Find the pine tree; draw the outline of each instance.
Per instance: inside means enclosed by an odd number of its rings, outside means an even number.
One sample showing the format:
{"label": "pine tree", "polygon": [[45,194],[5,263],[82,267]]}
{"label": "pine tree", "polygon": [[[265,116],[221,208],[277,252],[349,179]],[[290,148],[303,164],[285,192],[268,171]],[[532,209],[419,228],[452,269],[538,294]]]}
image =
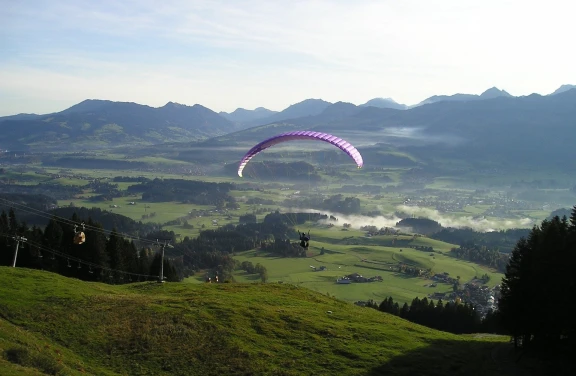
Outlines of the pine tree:
{"label": "pine tree", "polygon": [[109,264],[112,269],[117,269],[124,270],[124,264],[122,256],[122,238],[118,234],[115,227],[110,234],[109,238],[106,242],[106,252],[109,260]]}
{"label": "pine tree", "polygon": [[13,243],[9,233],[9,222],[8,217],[4,209],[0,215],[0,265],[9,265],[11,260],[10,256],[11,252],[12,244]]}
{"label": "pine tree", "polygon": [[[533,263],[533,250],[529,240],[522,238],[518,242],[512,252],[501,286],[501,296],[499,300],[499,309],[503,325],[507,328],[515,340],[515,345],[518,346],[518,339],[527,332],[529,301],[531,295],[530,284],[530,280],[533,274],[530,268]],[[533,239],[539,229],[535,227],[529,236]]]}
{"label": "pine tree", "polygon": [[400,317],[405,318],[407,318],[409,314],[409,307],[407,303],[405,302],[402,307],[400,311]]}
{"label": "pine tree", "polygon": [[499,312],[503,325],[514,337],[516,341],[521,338],[523,347],[534,345],[545,347],[571,332],[574,327],[570,309],[574,298],[574,274],[572,270],[574,266],[574,236],[566,218],[555,217],[550,220],[544,220],[540,227],[536,226],[532,229],[527,239],[520,239],[513,251],[502,284]]}
{"label": "pine tree", "polygon": [[73,232],[70,236],[70,240],[65,236],[65,244],[71,248],[70,252],[76,257],[91,264],[98,265],[98,267],[93,267],[82,264],[80,269],[75,264],[75,276],[84,280],[97,280],[105,282],[111,282],[110,275],[106,268],[109,268],[109,258],[106,249],[107,239],[103,228],[100,223],[92,221],[89,217],[84,231],[86,238],[85,243],[79,245],[73,244]]}
{"label": "pine tree", "polygon": [[63,237],[63,230],[59,223],[53,218],[49,220],[49,221],[44,231],[43,244],[52,249],[57,250],[61,246]]}
{"label": "pine tree", "polygon": [[13,208],[10,208],[8,216],[8,233],[12,235],[18,235],[18,229],[19,225]]}

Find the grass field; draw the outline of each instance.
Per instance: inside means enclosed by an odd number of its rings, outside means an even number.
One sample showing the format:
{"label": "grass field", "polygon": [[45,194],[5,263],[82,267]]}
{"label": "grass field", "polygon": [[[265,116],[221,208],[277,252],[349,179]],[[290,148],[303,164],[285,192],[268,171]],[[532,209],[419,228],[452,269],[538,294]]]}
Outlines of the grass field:
{"label": "grass field", "polygon": [[[441,274],[446,272],[455,277],[460,276],[463,283],[486,273],[491,277],[488,286],[492,287],[500,282],[503,275],[468,261],[459,260],[441,253],[435,253],[431,257],[429,253],[407,248],[397,248],[378,246],[361,246],[341,245],[319,242],[314,242],[309,251],[314,254],[306,258],[285,258],[272,256],[256,251],[250,251],[239,254],[235,257],[238,261],[251,261],[255,266],[258,262],[267,268],[270,282],[283,282],[295,284],[351,302],[372,299],[379,302],[390,295],[398,302],[410,302],[415,296],[424,297],[435,292],[451,292],[453,287],[449,284],[438,283],[436,287],[427,287],[434,282],[429,279],[408,276],[391,270],[391,268],[401,262],[424,269],[431,268],[433,273]],[[383,282],[375,282],[344,284],[337,284],[335,279],[357,272],[365,277],[382,276]],[[257,275],[248,275],[243,271],[237,271],[234,277],[238,282],[251,282],[259,280]],[[316,271],[309,266],[325,266],[328,270]],[[320,251],[324,246],[325,255],[320,255]]]}
{"label": "grass field", "polygon": [[[424,237],[415,237],[406,235],[365,237],[365,232],[352,228],[344,232],[340,226],[331,227],[310,223],[299,226],[292,222],[295,228],[304,231],[311,230],[313,239],[311,249],[315,258],[297,259],[280,259],[252,252],[241,254],[235,258],[239,261],[249,260],[255,264],[259,262],[268,268],[270,282],[282,281],[292,283],[348,301],[366,300],[370,299],[381,300],[389,296],[400,302],[409,302],[416,296],[425,296],[434,292],[449,292],[452,287],[446,284],[439,284],[433,288],[427,287],[432,281],[419,278],[410,278],[391,271],[390,267],[401,262],[424,269],[432,269],[433,273],[448,273],[453,276],[460,276],[463,282],[486,273],[491,276],[490,286],[498,284],[502,275],[473,263],[454,259],[446,255],[455,245]],[[72,202],[75,206],[96,207],[129,217],[137,221],[163,223],[186,216],[194,210],[203,211],[202,215],[187,220],[192,229],[185,228],[181,225],[163,225],[164,230],[174,231],[178,239],[197,236],[200,231],[231,223],[237,224],[240,215],[259,209],[265,209],[266,213],[277,209],[277,205],[248,205],[240,202],[240,209],[223,212],[215,211],[213,207],[176,203],[145,203],[138,197],[121,197],[111,201],[94,203],[86,199],[66,200],[65,204]],[[256,197],[272,199],[280,203],[290,192],[277,189],[267,189],[263,191],[232,191],[237,199]],[[367,277],[382,275],[384,282],[344,285],[335,283],[337,278],[352,273],[359,273]],[[248,276],[241,272],[236,272],[235,279],[240,282],[253,282],[257,276]],[[410,249],[412,246],[433,247],[435,254]],[[311,272],[310,265],[325,265],[329,270],[321,272]],[[327,252],[320,257],[322,247]],[[258,220],[262,220],[265,214],[260,214]],[[137,205],[128,205],[133,201]]]}
{"label": "grass field", "polygon": [[499,367],[490,354],[506,341],[507,337],[485,335],[477,336],[459,336],[426,328],[369,308],[363,308],[308,290],[285,284],[225,284],[139,283],[117,286],[83,282],[46,272],[0,266],[0,374],[5,375],[162,375],[424,375],[499,375]]}
{"label": "grass field", "polygon": [[[248,252],[237,257],[238,261],[249,260],[255,263],[260,262],[267,267],[271,281],[283,280],[349,301],[373,299],[378,300],[390,295],[399,301],[409,301],[413,298],[434,292],[444,292],[450,290],[451,286],[439,284],[436,288],[425,287],[430,281],[398,275],[387,269],[386,264],[394,265],[401,262],[442,273],[447,271],[451,275],[459,275],[464,282],[487,272],[492,278],[489,285],[497,284],[502,276],[473,263],[457,260],[445,255],[454,245],[424,237],[398,236],[376,236],[368,239],[358,228],[343,232],[339,226],[331,228],[308,224],[299,229],[312,228],[314,259],[277,259]],[[123,215],[138,221],[159,223],[167,230],[174,231],[178,239],[197,236],[200,231],[231,223],[237,225],[239,216],[260,209],[270,212],[280,207],[280,203],[291,194],[293,190],[284,191],[269,187],[268,179],[213,176],[190,176],[157,171],[64,169],[78,175],[111,178],[117,176],[142,176],[150,178],[172,178],[218,182],[253,183],[262,191],[232,191],[231,195],[239,201],[240,208],[223,213],[214,211],[215,207],[183,204],[175,202],[154,203],[144,202],[138,197],[123,197],[104,202],[91,202],[88,198],[92,193],[87,191],[82,198],[63,200],[58,204],[99,208]],[[406,197],[404,193],[384,189],[380,196],[362,193],[343,193],[360,198],[363,212],[376,211],[388,215],[395,212]],[[384,282],[344,285],[335,284],[336,277],[355,272],[368,276],[382,275]],[[112,153],[98,158],[140,161],[164,166],[170,164],[170,159],[160,157],[125,158],[122,154]],[[482,215],[490,205],[475,204],[464,206],[461,211],[448,214],[453,217]],[[351,218],[342,216],[339,225],[350,218],[356,228],[362,223],[376,223],[377,227],[394,224],[392,220],[385,221],[367,216]],[[343,185],[351,183],[325,176],[327,180],[319,191],[327,195],[336,194]],[[194,210],[203,210],[203,214],[187,220],[192,229],[166,223],[189,215]],[[457,182],[454,177],[438,178],[427,187],[436,186],[441,189],[447,189]],[[407,168],[387,168],[382,173],[399,183]],[[345,171],[357,182],[364,184],[376,184],[371,181],[361,181],[366,175],[364,170],[351,169]],[[59,178],[51,181],[63,185],[84,185],[88,181],[74,178]],[[244,200],[255,197],[272,200],[279,205],[247,205]],[[410,246],[434,247],[434,255],[410,249]],[[46,179],[46,176],[25,173],[21,174],[22,180]],[[253,282],[255,277],[238,272],[235,278],[239,281]],[[328,270],[324,272],[310,272],[309,265],[326,265]],[[544,217],[544,211],[534,210],[516,213]],[[472,190],[460,189],[454,197],[465,197],[472,194]],[[60,168],[44,168],[48,173],[59,173]],[[125,189],[133,183],[118,183],[120,189]],[[322,248],[328,251],[325,255],[319,255]],[[381,172],[371,172],[375,179]],[[311,185],[304,194],[312,193]],[[257,216],[260,221],[266,213]],[[376,263],[363,262],[364,258]],[[10,175],[17,178],[16,172]],[[133,201],[137,205],[128,205]],[[181,161],[174,165],[182,165]]]}

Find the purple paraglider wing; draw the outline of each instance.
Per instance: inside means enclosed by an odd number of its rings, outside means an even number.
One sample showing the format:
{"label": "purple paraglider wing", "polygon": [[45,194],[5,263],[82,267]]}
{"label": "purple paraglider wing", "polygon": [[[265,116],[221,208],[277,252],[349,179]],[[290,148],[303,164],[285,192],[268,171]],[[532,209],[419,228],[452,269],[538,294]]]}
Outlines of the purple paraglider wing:
{"label": "purple paraglider wing", "polygon": [[242,178],[242,172],[247,163],[257,154],[266,149],[281,142],[296,140],[300,140],[323,141],[331,144],[339,148],[353,158],[359,168],[363,167],[363,160],[361,155],[355,147],[348,142],[338,137],[325,133],[310,131],[293,131],[280,134],[263,141],[259,143],[247,152],[240,162],[238,171],[238,175]]}

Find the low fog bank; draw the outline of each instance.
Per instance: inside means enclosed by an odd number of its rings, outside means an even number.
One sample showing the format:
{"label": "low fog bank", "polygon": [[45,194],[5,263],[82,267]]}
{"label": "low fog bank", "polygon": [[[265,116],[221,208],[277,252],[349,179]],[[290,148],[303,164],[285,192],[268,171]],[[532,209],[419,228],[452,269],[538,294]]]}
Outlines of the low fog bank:
{"label": "low fog bank", "polygon": [[[409,216],[428,218],[439,223],[444,227],[457,228],[469,228],[479,232],[488,232],[519,228],[531,228],[535,221],[531,218],[509,219],[497,219],[477,218],[470,216],[451,216],[433,209],[424,208],[412,206],[400,205],[396,207],[396,211],[405,213]],[[338,222],[329,219],[318,221],[324,224],[332,223],[337,226],[341,226],[345,223],[350,224],[352,228],[359,229],[365,226],[375,226],[379,228],[386,227],[396,227],[396,223],[403,219],[395,215],[373,217],[362,215],[348,215],[324,210],[304,209],[292,208],[288,212],[295,212],[318,213],[336,217]]]}
{"label": "low fog bank", "polygon": [[516,219],[495,219],[479,218],[471,216],[450,216],[444,213],[440,213],[438,210],[413,206],[399,205],[396,210],[415,216],[427,218],[435,221],[439,223],[444,227],[459,228],[463,228],[467,227],[479,232],[487,232],[511,229],[516,228],[529,228],[534,224],[534,220],[528,217]]}
{"label": "low fog bank", "polygon": [[413,126],[399,126],[393,127],[383,127],[376,130],[372,129],[368,131],[356,130],[340,131],[338,135],[343,138],[354,144],[357,148],[362,147],[369,147],[379,143],[387,143],[394,147],[409,146],[421,146],[435,144],[443,144],[451,146],[459,146],[466,143],[466,139],[456,135],[447,133],[439,134],[426,132],[426,128]]}

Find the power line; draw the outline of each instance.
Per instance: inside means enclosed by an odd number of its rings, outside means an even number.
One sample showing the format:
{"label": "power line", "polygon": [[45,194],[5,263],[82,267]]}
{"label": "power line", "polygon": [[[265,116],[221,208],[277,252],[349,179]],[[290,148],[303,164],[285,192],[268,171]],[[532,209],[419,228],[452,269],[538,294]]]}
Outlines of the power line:
{"label": "power line", "polygon": [[[32,245],[47,252],[66,258],[70,260],[109,271],[127,274],[131,275],[149,277],[153,278],[158,277],[160,282],[164,280],[163,267],[164,251],[165,247],[175,248],[166,241],[162,246],[157,238],[154,242],[154,240],[146,239],[124,233],[115,232],[117,235],[126,238],[155,246],[162,247],[162,256],[160,276],[154,276],[128,272],[112,269],[104,266],[98,265],[76,258],[70,256],[64,253],[43,247],[43,246],[32,242]],[[70,226],[79,226],[76,222],[38,209],[32,208],[26,205],[17,203],[0,197],[0,203],[3,202],[16,207],[16,209],[41,217]],[[109,237],[113,232],[112,230],[107,230],[82,223],[83,228],[88,229],[94,232],[102,234]],[[181,249],[182,254],[193,258],[192,253],[184,249]],[[0,235],[7,237],[12,237],[11,235],[1,234]]]}
{"label": "power line", "polygon": [[[60,223],[71,226],[78,225],[74,221],[46,212],[21,204],[8,200],[4,198],[0,198],[0,200],[13,206],[17,209],[46,219],[53,220]],[[140,238],[140,237],[124,233],[116,233],[121,236],[132,240],[150,244],[155,246],[157,242],[153,240]],[[97,226],[84,225],[84,228],[99,233],[109,236],[114,230],[104,230],[106,229],[95,227]]]}
{"label": "power line", "polygon": [[[68,260],[68,266],[71,267],[70,261],[83,265],[88,266],[92,272],[92,268],[112,273],[112,272],[128,276],[140,277],[149,278],[157,278],[160,276],[138,273],[134,273],[112,268],[91,262],[66,254],[66,253],[49,248],[43,245],[19,236],[13,236],[5,234],[0,234],[0,235],[5,237],[10,238],[17,240],[17,249],[20,241],[26,241],[29,245],[36,248],[40,251],[44,251],[53,255],[52,259],[54,260],[56,255],[57,256]],[[13,266],[14,268],[15,266],[16,255],[15,255]],[[44,256],[40,255],[39,257],[41,258]],[[20,240],[16,239],[20,237]]]}

